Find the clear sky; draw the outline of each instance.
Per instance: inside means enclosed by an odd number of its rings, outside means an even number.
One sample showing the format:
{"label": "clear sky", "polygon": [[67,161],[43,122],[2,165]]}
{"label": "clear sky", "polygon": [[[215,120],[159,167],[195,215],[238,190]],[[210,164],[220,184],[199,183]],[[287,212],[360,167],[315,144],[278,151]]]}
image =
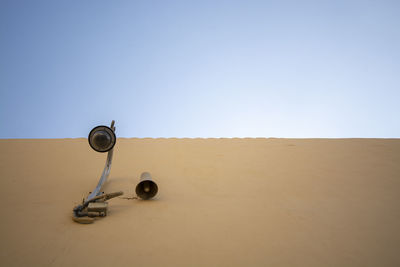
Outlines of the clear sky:
{"label": "clear sky", "polygon": [[118,137],[400,137],[400,1],[338,1],[255,1],[251,0],[233,1],[204,0],[198,1],[93,1],[38,1],[0,0],[0,138],[49,138],[86,137],[92,127],[116,119]]}

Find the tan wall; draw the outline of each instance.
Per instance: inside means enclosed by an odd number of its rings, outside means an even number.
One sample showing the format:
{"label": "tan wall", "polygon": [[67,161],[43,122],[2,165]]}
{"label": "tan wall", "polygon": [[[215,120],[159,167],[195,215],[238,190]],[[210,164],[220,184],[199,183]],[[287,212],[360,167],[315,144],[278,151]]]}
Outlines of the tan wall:
{"label": "tan wall", "polygon": [[138,139],[118,139],[109,181],[104,189],[108,192],[123,190],[126,196],[132,196],[141,172],[150,171],[159,186],[159,193],[155,200],[145,201],[114,199],[109,201],[109,215],[91,225],[81,225],[71,221],[71,209],[96,185],[104,165],[106,155],[92,151],[85,139],[56,139],[52,140],[0,140],[0,196],[2,211],[0,222],[0,254],[1,266],[251,266],[400,266],[400,139],[394,139]]}

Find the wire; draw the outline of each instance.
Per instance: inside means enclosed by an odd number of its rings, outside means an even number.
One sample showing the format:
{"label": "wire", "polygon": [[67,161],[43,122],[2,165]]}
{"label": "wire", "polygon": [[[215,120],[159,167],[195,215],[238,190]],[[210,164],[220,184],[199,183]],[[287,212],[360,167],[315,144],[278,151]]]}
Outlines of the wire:
{"label": "wire", "polygon": [[129,200],[135,199],[138,199],[138,197],[134,197],[136,196],[132,197],[119,197],[117,198]]}

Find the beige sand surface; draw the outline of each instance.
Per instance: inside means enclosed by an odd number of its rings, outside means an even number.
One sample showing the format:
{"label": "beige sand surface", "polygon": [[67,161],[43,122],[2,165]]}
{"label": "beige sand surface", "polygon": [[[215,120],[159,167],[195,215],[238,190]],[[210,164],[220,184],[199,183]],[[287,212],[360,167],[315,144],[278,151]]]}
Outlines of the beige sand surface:
{"label": "beige sand surface", "polygon": [[105,192],[121,190],[131,197],[141,172],[150,171],[159,186],[159,194],[154,201],[144,201],[117,199],[110,201],[109,216],[90,225],[81,225],[71,221],[71,209],[96,185],[105,163],[106,155],[92,151],[85,139],[58,139],[54,140],[0,140],[0,197],[1,203],[0,266],[284,266],[400,266],[400,139],[151,139],[118,139],[110,177]]}

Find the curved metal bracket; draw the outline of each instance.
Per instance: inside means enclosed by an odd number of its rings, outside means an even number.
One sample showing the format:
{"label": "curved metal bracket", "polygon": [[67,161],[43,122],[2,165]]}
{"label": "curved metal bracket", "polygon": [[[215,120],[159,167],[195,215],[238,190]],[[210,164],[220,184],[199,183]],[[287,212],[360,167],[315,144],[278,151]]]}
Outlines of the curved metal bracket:
{"label": "curved metal bracket", "polygon": [[[89,195],[86,199],[86,201],[89,201],[97,196],[99,196],[101,192],[101,190],[109,175],[111,167],[112,162],[113,152],[114,148],[108,152],[108,153],[105,166],[102,174],[98,183],[96,187]],[[113,120],[110,127],[114,132],[115,130],[115,125],[114,127],[115,121]]]}
{"label": "curved metal bracket", "polygon": [[[103,172],[97,185],[95,189],[91,192],[87,198],[83,200],[82,204],[74,207],[73,212],[72,219],[76,222],[85,224],[94,222],[94,217],[103,217],[107,215],[107,204],[106,200],[122,195],[124,193],[121,191],[118,192],[107,194],[102,193],[102,188],[106,181],[109,175],[111,167],[113,152],[112,148],[108,153],[105,166]],[[115,121],[113,120],[110,128],[115,132]]]}

